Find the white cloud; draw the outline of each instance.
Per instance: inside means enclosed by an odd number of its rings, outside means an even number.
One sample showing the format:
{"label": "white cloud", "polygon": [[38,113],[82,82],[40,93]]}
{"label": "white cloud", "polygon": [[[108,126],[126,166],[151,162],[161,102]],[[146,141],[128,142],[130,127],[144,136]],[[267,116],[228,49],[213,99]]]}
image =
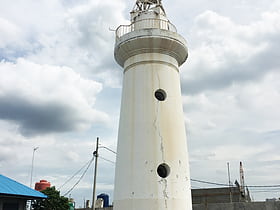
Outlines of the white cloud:
{"label": "white cloud", "polygon": [[16,25],[5,19],[0,17],[0,48],[3,48],[15,42],[17,42],[17,43],[21,40],[20,37],[22,37],[22,32],[20,28]]}
{"label": "white cloud", "polygon": [[115,29],[120,22],[125,22],[122,12],[125,7],[124,3],[121,1],[116,2],[108,1],[87,1],[84,3],[68,9],[63,13],[63,19],[59,21],[60,26],[57,30],[50,32],[41,34],[37,37],[40,44],[40,50],[35,54],[29,54],[27,58],[39,64],[49,63],[55,65],[67,65],[84,76],[100,81],[109,86],[118,87],[121,79],[121,74],[114,60],[113,55],[115,33],[109,29]]}
{"label": "white cloud", "polygon": [[[114,149],[116,143],[120,90],[122,72],[113,59],[114,33],[108,29],[114,29],[121,24],[127,24],[134,2],[102,0],[43,0],[39,2],[31,0],[19,1],[2,0],[0,10],[0,71],[1,75],[0,80],[0,164],[1,172],[17,180],[29,185],[32,150],[35,146],[40,146],[35,159],[34,180],[47,179],[58,187],[92,157],[93,145],[92,137],[97,135],[101,137],[102,143]],[[239,160],[244,161],[246,180],[253,184],[277,183],[278,166],[280,161],[278,153],[279,125],[279,62],[280,34],[279,17],[279,1],[254,0],[214,0],[210,3],[204,0],[186,1],[175,0],[163,2],[166,11],[171,20],[189,43],[189,57],[187,63],[180,70],[183,86],[185,115],[190,153],[192,178],[205,179],[210,181],[227,182],[226,161],[231,162],[233,179],[239,177],[238,172]],[[112,193],[114,165],[100,159],[98,185],[100,192]],[[90,200],[92,176],[89,172],[79,186],[72,194],[80,205],[84,196]],[[101,149],[101,156],[114,161],[115,155]]]}
{"label": "white cloud", "polygon": [[81,77],[70,68],[47,65],[41,65],[30,62],[24,59],[18,59],[16,63],[4,62],[3,60],[0,64],[0,70],[1,74],[6,76],[0,78],[0,118],[12,121],[19,125],[20,130],[26,134],[41,134],[55,132],[61,132],[78,130],[88,128],[95,123],[103,123],[109,120],[106,114],[94,109],[93,106],[96,99],[96,95],[103,89],[101,84]]}
{"label": "white cloud", "polygon": [[190,125],[195,129],[201,129],[198,131],[204,133],[203,131],[205,127],[209,127],[209,123],[215,125],[212,129],[218,130],[221,132],[227,128],[244,130],[248,130],[256,132],[265,132],[279,129],[280,124],[278,123],[280,116],[279,112],[276,111],[280,105],[280,87],[278,81],[280,78],[280,73],[270,73],[261,81],[254,83],[253,82],[241,85],[235,85],[224,90],[213,92],[207,92],[191,96],[184,96],[184,105],[186,116],[189,120]]}
{"label": "white cloud", "polygon": [[[92,137],[98,135],[102,136],[102,143],[106,142],[112,145],[116,144],[116,125],[112,126],[112,122],[117,123],[116,119],[119,108],[109,100],[117,94],[108,92],[113,88],[105,89],[106,85],[119,88],[113,92],[119,92],[121,73],[114,61],[113,55],[114,41],[114,32],[108,29],[114,29],[121,23],[126,22],[122,15],[125,5],[123,1],[114,2],[108,1],[85,0],[79,1],[41,1],[40,3],[28,0],[12,2],[4,0],[0,9],[1,17],[0,31],[2,29],[0,52],[0,74],[6,76],[0,77],[0,119],[1,145],[0,166],[3,173],[29,186],[32,148],[36,146],[40,146],[36,154],[33,180],[46,179],[58,187],[84,164],[92,155],[93,146]],[[105,192],[112,193],[113,168],[101,162],[100,174],[106,171],[107,180],[102,180],[103,185],[98,190]],[[92,177],[90,173],[83,180],[86,190],[77,190],[73,192],[79,203],[90,192]],[[96,102],[100,98],[108,100],[107,102]],[[113,157],[101,151],[109,160]],[[108,112],[114,114],[109,122]],[[105,96],[99,96],[105,92]]]}
{"label": "white cloud", "polygon": [[257,80],[264,76],[266,73],[279,70],[279,59],[277,59],[278,51],[280,44],[279,40],[280,30],[279,22],[280,12],[266,12],[262,13],[261,19],[255,22],[248,24],[238,24],[234,22],[228,17],[222,16],[212,11],[207,11],[195,18],[195,27],[191,30],[190,53],[188,62],[182,70],[183,84],[183,90],[192,94],[205,90],[217,89],[224,88],[236,83],[240,83]]}
{"label": "white cloud", "polygon": [[[230,162],[233,181],[239,177],[238,171],[239,161],[243,161],[245,166],[245,181],[250,185],[263,185],[276,184],[280,181],[276,178],[271,178],[271,174],[279,174],[279,169],[278,165],[280,161],[278,151],[280,145],[278,140],[280,136],[280,113],[278,111],[280,104],[280,89],[279,82],[280,76],[279,72],[269,72],[262,80],[252,81],[246,83],[236,84],[223,89],[212,91],[205,91],[199,94],[195,95],[184,96],[185,111],[185,115],[187,119],[187,133],[191,164],[191,174],[193,178],[223,183],[227,183],[227,178],[226,162]],[[255,199],[259,200],[276,195],[272,193],[268,194],[263,194],[253,193]],[[211,186],[200,185],[203,187],[215,187]],[[200,186],[194,182],[193,186]],[[208,177],[203,176],[206,172]]]}

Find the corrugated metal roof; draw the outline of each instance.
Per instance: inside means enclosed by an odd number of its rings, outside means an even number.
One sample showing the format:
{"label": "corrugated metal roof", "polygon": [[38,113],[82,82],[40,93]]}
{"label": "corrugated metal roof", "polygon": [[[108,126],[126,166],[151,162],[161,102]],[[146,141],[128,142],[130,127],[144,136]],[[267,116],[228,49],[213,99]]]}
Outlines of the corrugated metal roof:
{"label": "corrugated metal roof", "polygon": [[17,182],[7,177],[0,174],[0,195],[15,196],[19,196],[31,198],[46,198],[48,197],[44,194]]}

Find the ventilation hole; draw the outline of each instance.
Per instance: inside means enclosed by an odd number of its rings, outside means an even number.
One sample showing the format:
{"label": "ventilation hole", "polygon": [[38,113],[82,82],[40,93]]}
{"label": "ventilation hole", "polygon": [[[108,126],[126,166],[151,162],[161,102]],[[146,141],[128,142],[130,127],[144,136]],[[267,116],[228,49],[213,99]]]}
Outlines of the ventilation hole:
{"label": "ventilation hole", "polygon": [[159,165],[157,169],[157,171],[158,175],[162,178],[166,178],[170,173],[170,168],[167,164],[163,163]]}
{"label": "ventilation hole", "polygon": [[164,90],[160,89],[158,89],[155,93],[155,97],[160,101],[164,101],[166,98],[166,92]]}

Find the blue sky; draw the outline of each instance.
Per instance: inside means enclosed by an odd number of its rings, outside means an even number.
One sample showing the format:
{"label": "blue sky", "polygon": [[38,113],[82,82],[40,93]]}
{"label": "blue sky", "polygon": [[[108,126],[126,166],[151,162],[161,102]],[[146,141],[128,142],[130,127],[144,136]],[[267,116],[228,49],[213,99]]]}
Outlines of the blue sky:
{"label": "blue sky", "polygon": [[[58,188],[91,158],[96,136],[100,137],[101,144],[116,150],[118,122],[121,96],[122,70],[113,59],[114,39],[114,32],[108,29],[116,29],[120,24],[129,24],[129,13],[134,5],[134,1],[84,0],[71,1],[57,0],[18,0],[12,1],[2,0],[0,12],[0,101],[0,172],[29,186],[32,154],[33,148],[39,146],[35,154],[34,182],[45,178]],[[227,0],[214,0],[210,2],[205,0],[180,0],[162,1],[171,22],[176,25],[178,32],[186,38],[189,50],[189,59],[180,69],[183,103],[187,132],[190,161],[191,178],[222,183],[227,183],[227,162],[230,162],[232,181],[239,178],[239,161],[243,161],[246,185],[263,185],[280,184],[279,176],[280,98],[280,53],[280,4],[278,0]],[[113,196],[114,164],[100,158],[98,173],[98,193],[105,192]],[[92,175],[91,167],[83,180],[71,193],[78,205],[83,205],[83,199],[91,199]],[[267,192],[263,193],[252,191],[253,199],[258,200],[280,196],[278,192]],[[102,149],[99,156],[115,162],[114,154]],[[192,183],[192,187],[211,187],[198,183]],[[61,189],[63,195],[75,182]]]}

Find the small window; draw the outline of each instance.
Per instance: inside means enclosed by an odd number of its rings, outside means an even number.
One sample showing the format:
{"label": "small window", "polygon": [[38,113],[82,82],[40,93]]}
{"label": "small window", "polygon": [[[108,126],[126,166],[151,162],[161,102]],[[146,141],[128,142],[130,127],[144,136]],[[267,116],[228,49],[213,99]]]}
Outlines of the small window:
{"label": "small window", "polygon": [[157,99],[160,101],[164,101],[166,98],[166,92],[164,90],[160,89],[158,89],[155,93],[156,100]]}
{"label": "small window", "polygon": [[170,167],[165,163],[163,163],[159,165],[157,169],[157,174],[162,178],[166,178],[170,173]]}

